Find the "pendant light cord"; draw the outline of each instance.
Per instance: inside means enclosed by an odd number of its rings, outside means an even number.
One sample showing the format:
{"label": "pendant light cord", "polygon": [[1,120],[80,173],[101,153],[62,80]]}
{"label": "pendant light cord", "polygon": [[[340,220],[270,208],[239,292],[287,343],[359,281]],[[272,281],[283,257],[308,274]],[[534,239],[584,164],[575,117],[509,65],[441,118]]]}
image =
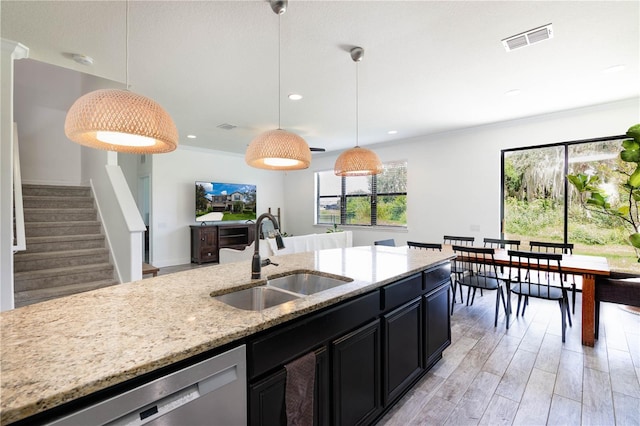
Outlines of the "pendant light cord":
{"label": "pendant light cord", "polygon": [[281,16],[279,13],[278,18],[278,129],[281,129]]}
{"label": "pendant light cord", "polygon": [[359,147],[359,91],[358,70],[358,63],[356,60],[356,103],[355,107],[356,115],[356,147]]}
{"label": "pendant light cord", "polygon": [[129,50],[128,52],[129,46],[129,2],[128,0],[124,3],[126,4],[125,17],[125,78],[126,90],[129,90]]}

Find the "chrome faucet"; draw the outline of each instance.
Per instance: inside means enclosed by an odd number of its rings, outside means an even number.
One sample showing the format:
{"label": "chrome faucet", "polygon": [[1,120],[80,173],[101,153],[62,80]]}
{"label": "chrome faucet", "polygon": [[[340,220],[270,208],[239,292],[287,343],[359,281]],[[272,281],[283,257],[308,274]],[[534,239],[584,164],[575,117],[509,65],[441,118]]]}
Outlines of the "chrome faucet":
{"label": "chrome faucet", "polygon": [[252,260],[252,268],[251,279],[261,279],[261,267],[271,264],[277,266],[277,264],[272,262],[268,258],[263,261],[261,261],[259,249],[261,226],[264,219],[268,219],[274,224],[275,237],[278,250],[285,248],[285,246],[281,235],[279,231],[279,226],[275,217],[269,213],[264,213],[259,216],[256,222],[255,239],[254,254]]}

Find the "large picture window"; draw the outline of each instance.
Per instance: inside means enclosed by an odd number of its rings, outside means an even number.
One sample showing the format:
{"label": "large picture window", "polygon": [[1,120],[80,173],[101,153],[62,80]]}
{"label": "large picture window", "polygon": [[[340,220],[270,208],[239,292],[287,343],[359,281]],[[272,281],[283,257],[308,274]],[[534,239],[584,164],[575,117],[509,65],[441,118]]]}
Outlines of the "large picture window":
{"label": "large picture window", "polygon": [[407,161],[402,161],[384,163],[384,171],[376,176],[343,177],[335,176],[333,170],[316,172],[316,224],[335,225],[388,226],[406,227],[407,173]]}
{"label": "large picture window", "polygon": [[628,241],[629,232],[617,218],[585,210],[580,203],[579,193],[568,182],[565,176],[579,173],[589,175],[597,174],[604,177],[600,185],[615,203],[625,194],[623,185],[625,178],[624,172],[625,165],[619,157],[623,136],[507,150],[502,151],[502,221],[504,238],[521,240],[521,249],[528,250],[530,241],[540,241],[574,243],[574,253],[607,257],[611,269],[640,273],[640,266],[636,261],[635,251]]}

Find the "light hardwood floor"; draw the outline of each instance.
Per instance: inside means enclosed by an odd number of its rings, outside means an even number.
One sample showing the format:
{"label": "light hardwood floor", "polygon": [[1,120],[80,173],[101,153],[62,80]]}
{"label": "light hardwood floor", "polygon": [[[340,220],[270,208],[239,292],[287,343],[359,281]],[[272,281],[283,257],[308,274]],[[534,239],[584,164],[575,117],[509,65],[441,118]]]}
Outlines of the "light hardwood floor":
{"label": "light hardwood floor", "polygon": [[640,316],[622,310],[618,305],[603,303],[601,311],[600,337],[594,348],[581,346],[581,298],[579,293],[573,327],[567,329],[566,343],[562,344],[560,310],[557,303],[544,300],[532,299],[524,317],[511,318],[510,330],[506,330],[503,311],[494,329],[495,292],[485,292],[484,297],[476,297],[474,305],[469,307],[457,303],[452,318],[452,345],[444,351],[443,357],[409,393],[379,422],[378,426],[423,425],[545,425],[640,425]]}

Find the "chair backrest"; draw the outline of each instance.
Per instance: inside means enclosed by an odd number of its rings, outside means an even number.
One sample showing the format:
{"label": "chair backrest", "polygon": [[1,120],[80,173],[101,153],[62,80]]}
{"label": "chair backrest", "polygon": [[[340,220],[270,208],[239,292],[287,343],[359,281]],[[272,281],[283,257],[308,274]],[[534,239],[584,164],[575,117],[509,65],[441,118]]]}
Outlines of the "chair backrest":
{"label": "chair backrest", "polygon": [[454,236],[446,235],[443,238],[445,244],[461,246],[472,246],[475,240],[475,237]]}
{"label": "chair backrest", "polygon": [[574,244],[570,243],[566,243],[544,242],[530,241],[530,250],[532,251],[550,253],[557,253],[572,254],[574,246]]}
{"label": "chair backrest", "polygon": [[419,242],[407,241],[407,245],[411,248],[421,249],[442,251],[442,244],[438,243],[425,243]]}
{"label": "chair backrest", "polygon": [[457,255],[456,262],[466,271],[470,271],[471,277],[466,273],[456,277],[456,279],[462,280],[467,282],[472,281],[473,285],[486,288],[489,281],[495,282],[498,275],[494,257],[495,249],[491,248],[463,246],[454,245],[452,248]]}
{"label": "chair backrest", "polygon": [[519,250],[520,248],[521,241],[519,240],[502,239],[484,238],[483,243],[484,241],[484,247],[497,248],[512,250]]}
{"label": "chair backrest", "polygon": [[529,295],[540,298],[549,299],[550,291],[550,287],[564,287],[563,280],[558,278],[562,273],[561,263],[562,257],[562,253],[550,253],[514,250],[509,250],[508,253],[510,260],[509,264],[510,278],[512,282],[517,282],[528,290]]}
{"label": "chair backrest", "polygon": [[395,240],[393,239],[388,239],[384,240],[379,240],[374,242],[374,245],[391,246],[395,246]]}

